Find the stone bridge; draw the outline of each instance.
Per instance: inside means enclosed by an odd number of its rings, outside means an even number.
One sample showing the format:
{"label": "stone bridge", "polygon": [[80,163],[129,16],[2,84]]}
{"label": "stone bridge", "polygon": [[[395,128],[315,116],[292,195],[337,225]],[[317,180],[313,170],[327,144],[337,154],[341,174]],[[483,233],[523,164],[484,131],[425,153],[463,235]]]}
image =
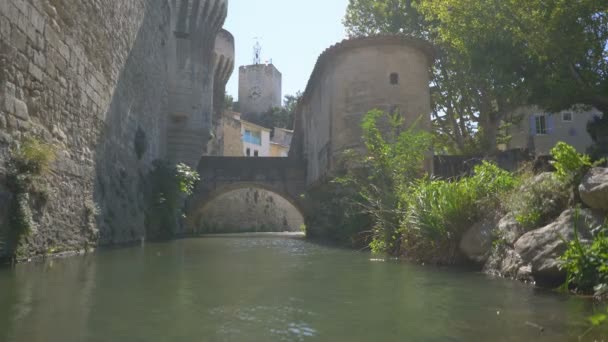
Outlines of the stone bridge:
{"label": "stone bridge", "polygon": [[[200,184],[187,204],[187,217],[186,228],[188,232],[197,232],[203,223],[203,208],[223,193],[245,188],[260,188],[277,194],[293,204],[305,218],[317,212],[319,203],[305,200],[303,196],[308,187],[317,186],[332,176],[345,150],[364,148],[362,138],[361,122],[364,114],[373,109],[379,109],[389,112],[400,111],[406,125],[416,125],[419,129],[431,131],[429,71],[434,59],[434,48],[424,41],[400,36],[380,36],[346,40],[331,47],[321,54],[304,93],[296,108],[294,134],[288,158],[202,157],[198,167],[201,178]],[[432,158],[424,163],[427,171],[432,172]]]}
{"label": "stone bridge", "polygon": [[201,158],[198,169],[201,179],[193,195],[188,201],[186,208],[186,232],[196,232],[203,222],[202,212],[206,205],[221,195],[231,191],[247,188],[258,188],[272,192],[284,198],[296,207],[304,215],[306,206],[302,196],[306,190],[306,166],[304,162],[290,158],[257,158],[235,157],[216,157],[206,156]]}

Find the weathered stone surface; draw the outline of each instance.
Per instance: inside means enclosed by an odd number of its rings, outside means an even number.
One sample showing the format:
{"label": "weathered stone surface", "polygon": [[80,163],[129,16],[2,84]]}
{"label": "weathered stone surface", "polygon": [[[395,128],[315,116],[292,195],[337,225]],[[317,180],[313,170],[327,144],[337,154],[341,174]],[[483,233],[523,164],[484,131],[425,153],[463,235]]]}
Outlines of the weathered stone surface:
{"label": "weathered stone surface", "polygon": [[[204,152],[205,130],[210,129],[213,82],[212,58],[214,38],[226,15],[227,0],[200,0],[200,7],[192,0],[164,1],[132,0],[33,0],[0,0],[0,168],[9,157],[9,146],[28,136],[36,136],[57,146],[57,160],[42,182],[48,189],[46,204],[33,208],[37,230],[29,237],[26,253],[42,255],[49,250],[78,250],[98,244],[124,243],[138,240],[145,236],[144,209],[145,178],[154,160],[167,158],[168,121],[176,108],[170,106],[170,102],[184,105],[190,116],[185,127],[196,127],[196,134],[185,137],[184,145],[198,147],[186,152],[190,156],[199,156]],[[133,143],[139,130],[146,133],[148,147],[140,160]],[[185,103],[170,95],[182,90],[187,96]],[[192,11],[201,12],[196,25],[189,25],[195,17]],[[92,215],[90,208],[98,206],[101,215]]]}
{"label": "weathered stone surface", "polygon": [[496,226],[496,221],[491,219],[484,219],[471,227],[463,236],[459,245],[461,252],[471,261],[482,264],[485,263],[489,256],[492,248],[492,243],[494,239],[494,233]]}
{"label": "weathered stone surface", "polygon": [[584,178],[579,188],[580,197],[585,204],[592,208],[608,211],[608,168],[592,168]]}
{"label": "weathered stone surface", "polygon": [[495,234],[496,237],[501,240],[505,243],[512,246],[525,232],[525,230],[516,220],[513,214],[509,214],[502,218],[498,224]]}
{"label": "weathered stone surface", "polygon": [[483,272],[487,274],[525,281],[532,281],[531,272],[531,268],[529,265],[525,265],[521,257],[513,249],[513,247],[505,244],[500,244],[493,248],[492,252],[484,266]]}
{"label": "weathered stone surface", "polygon": [[5,178],[0,176],[0,258],[4,257],[7,251],[5,247],[6,241],[5,242],[7,225],[9,217],[9,212],[10,204],[12,197],[11,193],[7,191],[6,187],[4,186]]}
{"label": "weathered stone surface", "polygon": [[[539,284],[556,285],[562,283],[565,279],[566,273],[559,268],[560,264],[559,259],[567,249],[567,242],[572,241],[575,235],[575,210],[570,209],[566,211],[554,222],[545,227],[532,231],[523,235],[515,244],[515,252],[521,256],[523,263],[531,265],[531,271],[534,278]],[[580,239],[584,241],[590,238],[593,230],[599,228],[603,223],[603,218],[589,210],[580,210],[578,219],[576,225]]]}

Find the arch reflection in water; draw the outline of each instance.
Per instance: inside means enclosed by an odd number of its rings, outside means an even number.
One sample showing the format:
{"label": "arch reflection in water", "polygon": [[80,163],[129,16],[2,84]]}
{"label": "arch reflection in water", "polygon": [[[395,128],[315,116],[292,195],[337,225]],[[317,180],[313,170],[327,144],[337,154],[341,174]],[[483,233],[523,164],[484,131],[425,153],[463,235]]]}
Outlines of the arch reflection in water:
{"label": "arch reflection in water", "polygon": [[200,211],[195,233],[203,234],[210,233],[233,233],[256,232],[298,232],[304,224],[304,218],[300,211],[289,200],[274,192],[258,187],[247,187],[227,191],[216,196],[205,204]]}

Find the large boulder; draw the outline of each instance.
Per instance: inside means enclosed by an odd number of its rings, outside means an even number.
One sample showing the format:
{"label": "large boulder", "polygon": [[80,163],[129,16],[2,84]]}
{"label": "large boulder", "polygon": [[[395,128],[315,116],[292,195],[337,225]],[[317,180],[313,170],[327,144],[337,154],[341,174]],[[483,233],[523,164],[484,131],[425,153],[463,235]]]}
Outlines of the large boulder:
{"label": "large boulder", "polygon": [[[531,265],[531,273],[537,283],[543,286],[557,286],[564,282],[566,278],[566,272],[560,269],[560,263],[559,259],[564,253],[568,247],[568,243],[574,239],[575,235],[575,210],[569,209],[561,214],[561,216],[554,222],[544,227],[525,234],[515,243],[514,250],[522,259],[523,265]],[[576,225],[579,237],[584,243],[592,238],[592,232],[600,227],[603,223],[604,218],[600,215],[590,210],[584,209],[580,209],[579,215]]]}
{"label": "large boulder", "polygon": [[505,244],[498,244],[492,251],[490,256],[484,266],[483,272],[487,274],[521,280],[524,281],[531,281],[531,268],[529,265],[525,265],[521,257],[514,251],[513,247]]}
{"label": "large boulder", "polygon": [[496,227],[496,220],[487,218],[475,224],[467,231],[465,233],[461,239],[459,247],[461,252],[471,261],[480,264],[484,264],[490,255],[494,238],[494,231]]}
{"label": "large boulder", "polygon": [[592,208],[608,211],[608,168],[592,168],[587,174],[579,187],[579,191],[581,199],[585,204]]}
{"label": "large boulder", "polygon": [[526,232],[524,227],[519,223],[516,220],[515,216],[510,213],[499,221],[495,234],[497,238],[508,245],[513,246],[516,241]]}

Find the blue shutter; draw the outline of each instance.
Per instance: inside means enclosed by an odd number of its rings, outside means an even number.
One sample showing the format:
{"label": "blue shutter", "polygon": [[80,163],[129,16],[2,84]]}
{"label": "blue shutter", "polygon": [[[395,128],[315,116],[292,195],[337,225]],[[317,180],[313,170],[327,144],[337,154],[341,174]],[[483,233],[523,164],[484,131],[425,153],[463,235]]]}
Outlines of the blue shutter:
{"label": "blue shutter", "polygon": [[554,127],[554,114],[549,114],[546,116],[547,128],[547,134],[549,135],[553,133]]}
{"label": "blue shutter", "polygon": [[535,136],[536,134],[536,115],[532,115],[529,117],[530,121],[530,136]]}

